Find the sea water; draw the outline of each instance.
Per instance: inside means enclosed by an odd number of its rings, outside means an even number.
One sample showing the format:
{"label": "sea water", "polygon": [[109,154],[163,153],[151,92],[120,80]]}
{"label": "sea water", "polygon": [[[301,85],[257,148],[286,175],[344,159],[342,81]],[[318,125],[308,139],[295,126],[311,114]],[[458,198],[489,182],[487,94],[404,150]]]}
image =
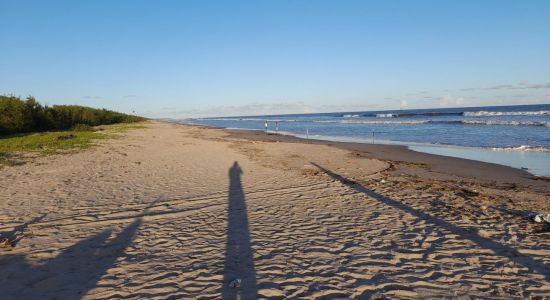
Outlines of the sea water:
{"label": "sea water", "polygon": [[501,164],[524,169],[536,175],[550,176],[550,104],[537,105],[503,106],[456,108],[351,112],[258,116],[251,116],[187,119],[181,121],[189,123],[228,128],[263,130],[267,120],[269,131],[274,132],[277,126],[280,133],[303,137],[308,133],[310,138],[350,142],[400,144],[409,146],[412,150],[430,153],[471,159]]}

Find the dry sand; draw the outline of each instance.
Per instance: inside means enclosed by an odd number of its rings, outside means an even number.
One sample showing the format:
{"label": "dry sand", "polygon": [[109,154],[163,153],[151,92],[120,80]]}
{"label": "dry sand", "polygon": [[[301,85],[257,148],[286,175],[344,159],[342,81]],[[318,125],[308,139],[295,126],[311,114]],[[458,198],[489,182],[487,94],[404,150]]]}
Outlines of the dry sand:
{"label": "dry sand", "polygon": [[[459,164],[474,164],[455,172],[439,163],[414,160],[403,151],[396,160],[386,156],[389,148],[356,149],[351,146],[330,146],[320,143],[246,136],[216,129],[151,122],[146,129],[128,131],[121,139],[102,141],[99,147],[74,154],[41,158],[22,166],[0,169],[0,234],[17,242],[11,251],[0,249],[0,299],[85,299],[154,298],[162,299],[217,298],[235,299],[268,298],[332,299],[337,298],[454,298],[461,297],[507,299],[511,298],[550,297],[550,234],[545,227],[529,223],[525,217],[526,210],[549,210],[549,181],[527,176],[522,172],[500,178],[498,166],[451,159]],[[239,287],[231,288],[229,284],[237,278],[242,280]],[[438,161],[436,156],[422,157]]]}

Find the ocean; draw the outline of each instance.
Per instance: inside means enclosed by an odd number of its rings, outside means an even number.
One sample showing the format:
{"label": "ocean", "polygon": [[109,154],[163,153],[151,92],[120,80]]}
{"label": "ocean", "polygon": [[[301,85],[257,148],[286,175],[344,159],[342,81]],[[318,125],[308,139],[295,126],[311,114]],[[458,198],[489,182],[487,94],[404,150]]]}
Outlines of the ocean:
{"label": "ocean", "polygon": [[334,141],[407,145],[412,150],[442,155],[458,157],[496,163],[524,169],[536,175],[550,176],[550,103],[540,105],[532,105],[423,109],[349,112],[306,114],[230,117],[186,119],[181,122],[234,129],[265,130],[266,120],[269,132],[276,132],[295,136]]}

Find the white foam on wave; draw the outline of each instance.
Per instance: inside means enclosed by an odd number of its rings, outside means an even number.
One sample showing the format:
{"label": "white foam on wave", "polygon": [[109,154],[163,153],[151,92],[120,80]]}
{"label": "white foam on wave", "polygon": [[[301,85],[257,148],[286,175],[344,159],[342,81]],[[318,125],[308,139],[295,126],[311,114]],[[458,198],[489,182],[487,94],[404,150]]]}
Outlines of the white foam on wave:
{"label": "white foam on wave", "polygon": [[306,120],[285,119],[278,119],[258,118],[202,118],[197,120],[208,121],[257,121],[266,122],[264,121],[271,122],[306,122]]}
{"label": "white foam on wave", "polygon": [[462,123],[468,125],[491,125],[514,126],[541,126],[550,127],[550,121],[516,121],[494,120],[463,120]]}
{"label": "white foam on wave", "polygon": [[389,113],[385,113],[387,114],[376,114],[376,117],[383,118],[391,118],[395,116],[396,115]]}
{"label": "white foam on wave", "polygon": [[548,147],[537,146],[521,145],[522,146],[514,147],[496,147],[490,148],[491,150],[496,151],[510,151],[531,152],[550,152],[550,148]]}
{"label": "white foam on wave", "polygon": [[338,123],[351,124],[379,124],[383,125],[402,124],[423,124],[431,122],[428,120],[410,120],[390,121],[386,121],[372,120],[374,121],[368,120],[343,120],[341,121],[337,121]]}
{"label": "white foam on wave", "polygon": [[322,123],[345,124],[389,125],[412,124],[425,124],[429,123],[440,124],[453,124],[455,123],[467,125],[487,125],[510,126],[541,126],[550,128],[550,121],[520,121],[480,119],[458,120],[449,121],[427,120],[406,120],[402,119],[396,120],[359,120],[355,119],[333,120],[315,120],[283,119],[272,119],[250,118],[208,118],[206,119],[198,119],[196,120],[209,121],[231,121],[235,122],[244,121],[253,121],[273,123],[274,122],[284,123],[288,122],[295,123],[299,122],[310,123]]}
{"label": "white foam on wave", "polygon": [[464,112],[463,115],[466,116],[475,116],[473,117],[482,116],[533,116],[546,115],[550,115],[550,111],[548,110],[543,110],[539,111],[528,111],[506,112],[484,111],[480,111]]}
{"label": "white foam on wave", "polygon": [[361,116],[358,114],[346,114],[342,116],[345,118],[356,118]]}

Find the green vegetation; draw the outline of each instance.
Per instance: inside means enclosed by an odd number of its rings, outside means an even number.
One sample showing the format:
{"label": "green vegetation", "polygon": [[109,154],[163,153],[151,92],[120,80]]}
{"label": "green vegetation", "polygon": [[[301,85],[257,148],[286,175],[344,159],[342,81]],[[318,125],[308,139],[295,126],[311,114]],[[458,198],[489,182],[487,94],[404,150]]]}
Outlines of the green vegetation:
{"label": "green vegetation", "polygon": [[0,167],[3,165],[16,165],[23,164],[27,158],[35,156],[66,153],[88,148],[94,145],[97,140],[119,137],[119,133],[132,129],[145,128],[144,123],[121,123],[119,124],[107,125],[98,127],[97,129],[92,127],[76,126],[73,130],[67,131],[45,132],[37,133],[19,134],[0,137]]}
{"label": "green vegetation", "polygon": [[74,131],[95,131],[95,130],[92,126],[84,124],[77,124],[71,129]]}
{"label": "green vegetation", "polygon": [[57,153],[75,148],[86,148],[91,145],[93,139],[102,139],[108,137],[107,135],[99,132],[89,131],[65,131],[63,132],[49,132],[17,135],[6,137],[0,139],[0,152],[6,153],[25,152],[33,151],[45,154],[50,154]]}
{"label": "green vegetation", "polygon": [[23,164],[28,157],[53,154],[64,153],[87,148],[95,144],[95,140],[117,137],[117,133],[136,128],[146,128],[142,122],[145,118],[123,114],[111,111],[78,106],[42,106],[31,97],[24,101],[16,97],[10,96],[0,96],[0,165],[16,165]]}
{"label": "green vegetation", "polygon": [[124,132],[130,129],[141,129],[146,128],[146,127],[143,122],[136,122],[132,123],[123,123],[115,124],[107,126],[98,126],[98,129],[103,130],[105,129],[111,132],[117,133]]}
{"label": "green vegetation", "polygon": [[0,96],[0,135],[14,134],[19,133],[64,130],[83,125],[94,126],[119,123],[139,122],[145,120],[145,118],[125,114],[103,109],[96,109],[87,107],[72,105],[55,105],[51,107],[41,105],[32,97],[23,100],[18,97],[12,96]]}

